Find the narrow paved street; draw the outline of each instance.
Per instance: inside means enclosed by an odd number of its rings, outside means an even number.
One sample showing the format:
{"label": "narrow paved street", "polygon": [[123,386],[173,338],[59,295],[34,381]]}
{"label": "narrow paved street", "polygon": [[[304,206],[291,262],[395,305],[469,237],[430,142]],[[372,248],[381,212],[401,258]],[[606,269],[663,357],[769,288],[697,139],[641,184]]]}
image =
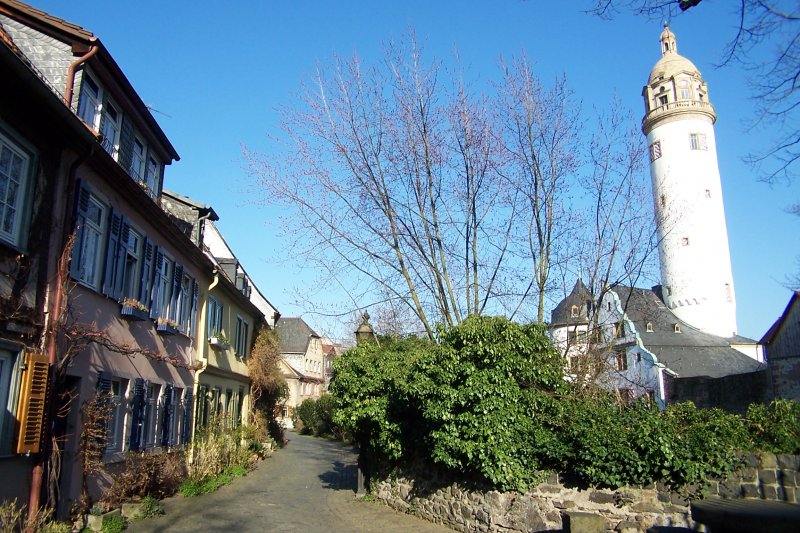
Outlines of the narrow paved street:
{"label": "narrow paved street", "polygon": [[369,532],[392,533],[408,532],[439,533],[453,531],[418,518],[397,512],[379,503],[355,500],[356,474],[356,456],[350,448],[337,443],[288,432],[289,445],[258,465],[255,471],[212,494],[192,498],[174,497],[164,501],[165,516],[131,522],[128,532],[168,532],[172,533],[213,531],[248,532]]}

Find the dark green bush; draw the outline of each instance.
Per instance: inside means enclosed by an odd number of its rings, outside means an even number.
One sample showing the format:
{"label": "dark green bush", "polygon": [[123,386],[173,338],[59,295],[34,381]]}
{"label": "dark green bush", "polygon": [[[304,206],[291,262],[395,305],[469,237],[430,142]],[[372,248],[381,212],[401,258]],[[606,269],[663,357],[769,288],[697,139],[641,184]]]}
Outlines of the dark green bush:
{"label": "dark green bush", "polygon": [[781,453],[800,452],[800,404],[781,400],[766,406],[752,406],[746,418],[717,409],[699,409],[689,402],[661,408],[647,399],[620,406],[613,395],[567,384],[562,376],[563,360],[553,349],[542,326],[516,324],[501,318],[471,317],[459,326],[440,330],[438,344],[419,340],[385,341],[380,347],[370,344],[351,349],[335,362],[331,405],[322,409],[318,402],[308,425],[323,428],[328,416],[341,429],[350,433],[370,457],[395,463],[416,460],[439,465],[463,475],[467,480],[481,480],[501,490],[522,490],[538,479],[546,468],[574,474],[580,483],[613,487],[662,481],[678,486],[705,482],[710,476],[724,476],[738,466],[737,451],[758,449]]}
{"label": "dark green bush", "polygon": [[790,400],[774,400],[769,405],[753,404],[749,407],[746,417],[752,435],[754,447],[761,450],[777,453],[786,453],[795,454],[800,453],[800,404]]}
{"label": "dark green bush", "polygon": [[501,489],[522,490],[536,478],[542,465],[537,451],[544,441],[550,440],[548,427],[538,421],[550,415],[554,398],[566,390],[562,373],[563,361],[553,349],[542,325],[522,326],[503,318],[489,317],[470,317],[460,325],[440,332],[440,345],[419,359],[412,370],[411,389],[428,432],[427,439],[432,460],[454,470],[474,474]]}
{"label": "dark green bush", "polygon": [[307,398],[295,409],[294,414],[296,418],[300,423],[299,429],[302,434],[312,434],[317,424],[317,419],[316,400],[312,398]]}

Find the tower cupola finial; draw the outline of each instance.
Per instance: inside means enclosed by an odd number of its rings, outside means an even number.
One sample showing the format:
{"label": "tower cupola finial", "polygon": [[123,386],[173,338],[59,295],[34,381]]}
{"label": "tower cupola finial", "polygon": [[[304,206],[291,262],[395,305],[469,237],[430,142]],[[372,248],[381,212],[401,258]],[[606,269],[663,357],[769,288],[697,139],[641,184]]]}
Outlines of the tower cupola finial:
{"label": "tower cupola finial", "polygon": [[674,34],[670,29],[668,22],[664,22],[664,30],[660,37],[662,56],[666,56],[668,54],[677,54],[677,47],[676,38]]}

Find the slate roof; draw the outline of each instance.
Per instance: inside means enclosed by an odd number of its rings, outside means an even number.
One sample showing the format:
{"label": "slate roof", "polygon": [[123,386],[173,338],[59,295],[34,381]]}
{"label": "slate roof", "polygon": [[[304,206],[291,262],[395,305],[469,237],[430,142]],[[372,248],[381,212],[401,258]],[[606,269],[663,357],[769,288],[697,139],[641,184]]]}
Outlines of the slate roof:
{"label": "slate roof", "polygon": [[281,317],[276,323],[275,330],[279,337],[280,343],[280,348],[282,353],[305,353],[311,337],[320,337],[301,317]]}
{"label": "slate roof", "polygon": [[[581,279],[578,279],[570,294],[555,307],[551,313],[551,327],[580,324],[584,324],[588,323],[589,306],[593,300],[590,293],[583,283]],[[578,317],[572,317],[571,309],[573,305],[577,305],[579,309]]]}
{"label": "slate roof", "polygon": [[[725,338],[701,331],[681,320],[668,308],[658,296],[659,290],[653,290],[618,286],[613,289],[617,294],[628,318],[632,321],[646,349],[656,355],[657,359],[680,377],[708,376],[714,378],[730,375],[747,373],[763,369],[764,365],[731,347],[731,343],[736,344],[757,344],[755,340],[740,336]],[[647,322],[652,323],[653,332],[647,332]],[[675,333],[675,324],[680,324],[680,333]]]}

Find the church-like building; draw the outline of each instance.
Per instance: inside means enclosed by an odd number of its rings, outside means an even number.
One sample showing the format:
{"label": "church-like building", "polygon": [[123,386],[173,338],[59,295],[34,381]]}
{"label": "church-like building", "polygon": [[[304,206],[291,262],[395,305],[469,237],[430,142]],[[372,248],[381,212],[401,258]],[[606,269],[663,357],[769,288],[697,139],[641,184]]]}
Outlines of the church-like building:
{"label": "church-like building", "polygon": [[651,289],[617,286],[604,289],[598,301],[580,279],[552,312],[550,330],[554,341],[568,359],[572,379],[595,379],[629,399],[648,394],[662,405],[690,399],[700,406],[720,406],[735,410],[750,402],[763,400],[766,380],[762,353],[757,341],[737,335],[735,295],[714,133],[716,114],[709,97],[708,87],[694,63],[678,54],[676,37],[667,25],[660,36],[661,56],[653,68],[642,93],[646,109],[641,128],[647,139],[658,236],[661,284]]}

